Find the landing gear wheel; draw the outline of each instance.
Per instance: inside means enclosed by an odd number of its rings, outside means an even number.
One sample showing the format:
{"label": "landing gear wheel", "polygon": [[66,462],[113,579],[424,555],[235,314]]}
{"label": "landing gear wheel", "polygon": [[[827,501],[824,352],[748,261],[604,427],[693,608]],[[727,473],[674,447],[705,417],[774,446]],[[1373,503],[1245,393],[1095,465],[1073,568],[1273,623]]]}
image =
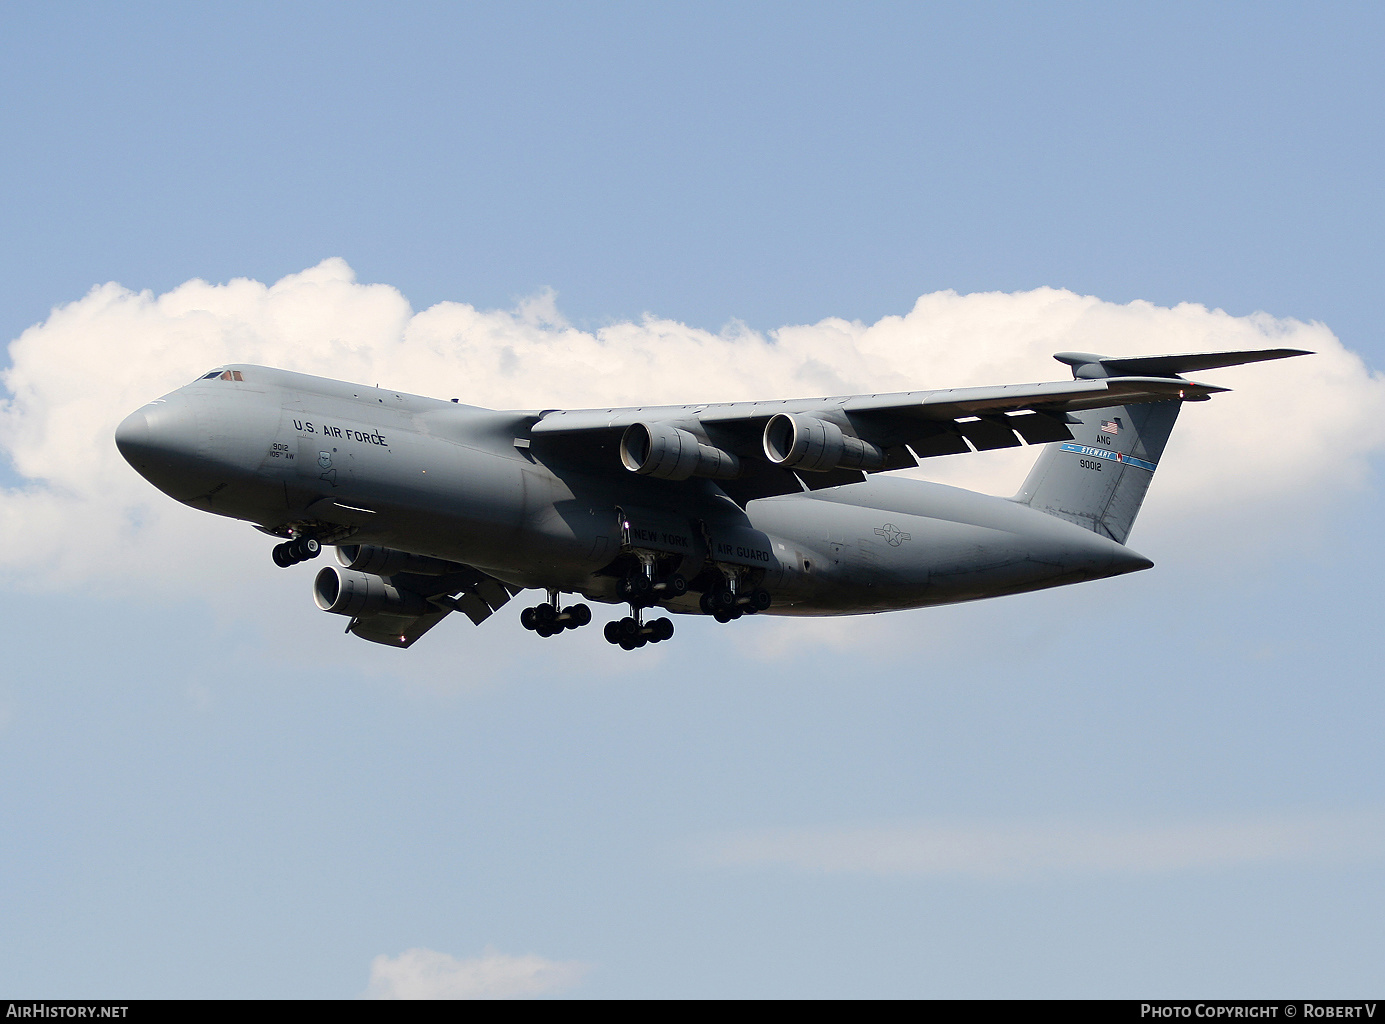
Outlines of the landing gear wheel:
{"label": "landing gear wheel", "polygon": [[772,598],[768,591],[762,588],[757,588],[751,595],[751,608],[758,612],[765,611],[771,606]]}
{"label": "landing gear wheel", "polygon": [[[569,629],[579,628],[590,623],[592,616],[591,609],[585,604],[575,604],[562,609],[552,601],[521,610],[520,619],[521,625],[525,628],[539,633],[543,636],[552,636]],[[556,601],[557,591],[549,591]]]}
{"label": "landing gear wheel", "polygon": [[642,624],[639,617],[639,612],[636,608],[634,614],[606,624],[603,631],[606,640],[626,650],[634,650],[651,643],[657,643],[670,638],[674,631],[673,622],[665,616]]}
{"label": "landing gear wheel", "polygon": [[649,578],[642,575],[635,575],[622,579],[617,585],[617,594],[622,600],[635,604],[641,605],[645,603],[655,587]]}
{"label": "landing gear wheel", "polygon": [[281,567],[287,567],[318,556],[321,551],[321,543],[315,537],[299,537],[299,538],[276,545],[272,552],[272,557],[275,563]]}

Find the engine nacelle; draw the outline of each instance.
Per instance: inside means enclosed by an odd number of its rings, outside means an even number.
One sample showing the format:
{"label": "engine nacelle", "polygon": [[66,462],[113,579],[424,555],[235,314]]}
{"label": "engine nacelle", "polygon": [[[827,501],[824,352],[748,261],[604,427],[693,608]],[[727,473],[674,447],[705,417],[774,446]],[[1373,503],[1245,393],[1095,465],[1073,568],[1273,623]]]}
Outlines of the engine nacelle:
{"label": "engine nacelle", "polygon": [[336,550],[337,560],[343,567],[380,576],[388,576],[402,572],[424,575],[444,575],[458,570],[458,565],[444,560],[375,545],[339,545]]}
{"label": "engine nacelle", "polygon": [[692,476],[727,479],[739,476],[740,465],[738,457],[712,446],[704,444],[690,432],[662,423],[635,423],[626,428],[620,444],[620,454],[623,465],[633,473],[671,480],[685,480]]}
{"label": "engine nacelle", "polygon": [[378,576],[343,568],[326,567],[317,574],[314,583],[314,600],[319,608],[328,612],[350,616],[366,616],[375,614],[418,615],[435,610],[431,604],[418,594],[400,590],[390,585]]}
{"label": "engine nacelle", "polygon": [[814,417],[797,414],[780,413],[771,418],[764,429],[763,447],[766,457],[773,463],[789,468],[812,472],[824,472],[839,468],[872,470],[883,468],[886,454],[877,446],[852,435],[845,434],[836,424]]}

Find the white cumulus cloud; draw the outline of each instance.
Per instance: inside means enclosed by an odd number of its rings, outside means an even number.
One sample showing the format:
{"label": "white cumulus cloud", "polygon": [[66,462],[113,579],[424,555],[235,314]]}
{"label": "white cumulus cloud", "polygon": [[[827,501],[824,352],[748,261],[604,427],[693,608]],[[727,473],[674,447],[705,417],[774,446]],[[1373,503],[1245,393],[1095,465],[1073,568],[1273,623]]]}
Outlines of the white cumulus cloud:
{"label": "white cumulus cloud", "polygon": [[540,995],[562,991],[577,985],[589,969],[581,962],[557,962],[536,955],[510,956],[488,948],[480,958],[458,959],[448,954],[415,947],[393,958],[382,954],[372,961],[366,999],[500,999]]}
{"label": "white cumulus cloud", "polygon": [[[1237,391],[1185,410],[1136,533],[1197,517],[1232,543],[1245,532],[1245,508],[1276,515],[1310,493],[1321,508],[1366,478],[1370,456],[1385,446],[1385,384],[1323,326],[1259,314],[1240,317],[1194,305],[1117,304],[1048,287],[1020,293],[926,294],[907,312],[869,324],[833,319],[758,333],[735,324],[714,332],[651,316],[587,331],[568,324],[547,292],[507,310],[482,310],[452,301],[416,313],[393,286],[359,283],[344,260],[331,259],[271,284],[242,279],[216,285],[195,279],[159,295],[105,283],[11,341],[0,410],[0,449],[19,481],[0,491],[0,577],[22,586],[163,588],[173,594],[212,593],[268,578],[267,540],[247,528],[188,510],[155,491],[120,459],[111,436],[124,415],[224,361],[259,363],[498,408],[541,408],[801,397],[1059,379],[1068,371],[1049,357],[1057,350],[1083,350],[1112,355],[1287,346],[1315,350],[1314,357],[1199,374]],[[929,460],[915,473],[1000,494],[1016,490],[1036,452],[1026,449]]]}
{"label": "white cumulus cloud", "polygon": [[1144,874],[1278,862],[1334,863],[1385,856],[1385,814],[1373,810],[1347,813],[1289,813],[1153,824],[1121,824],[1060,821],[976,822],[919,822],[886,826],[760,829],[716,837],[703,841],[696,855],[705,866],[787,867],[810,873],[856,873],[886,876],[949,877],[1010,880],[1060,874],[1100,872]]}

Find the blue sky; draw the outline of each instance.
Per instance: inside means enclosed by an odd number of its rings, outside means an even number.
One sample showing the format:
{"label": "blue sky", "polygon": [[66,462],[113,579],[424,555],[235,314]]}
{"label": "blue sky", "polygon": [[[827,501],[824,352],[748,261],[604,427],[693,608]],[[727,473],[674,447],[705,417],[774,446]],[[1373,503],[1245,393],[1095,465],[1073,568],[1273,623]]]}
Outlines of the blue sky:
{"label": "blue sky", "polygon": [[[411,974],[421,949],[481,992],[523,992],[524,956],[550,973],[527,991],[596,996],[1354,996],[1374,988],[1385,943],[1385,782],[1379,744],[1380,429],[1370,412],[1385,354],[1373,309],[1381,273],[1381,12],[1372,5],[850,5],[297,5],[10,5],[0,10],[0,326],[9,349],[0,602],[7,655],[0,697],[0,989],[13,996],[356,996]],[[307,569],[278,571],[248,527],[177,509],[109,458],[105,381],[126,411],[204,369],[205,348],[140,346],[168,326],[133,299],[83,299],[104,282],[202,302],[184,282],[279,281],[338,257],[374,291],[338,287],[379,335],[444,301],[515,313],[488,322],[624,332],[647,314],[725,346],[707,366],[671,331],[649,387],[756,388],[755,338],[786,326],[905,317],[923,295],[1069,289],[1140,338],[1176,317],[1142,308],[1200,304],[1195,331],[1331,332],[1347,350],[1279,377],[1224,371],[1236,395],[1190,411],[1179,428],[1187,471],[1163,470],[1131,543],[1158,563],[1151,573],[1045,594],[777,632],[773,623],[691,624],[653,657],[631,661],[584,632],[540,642],[505,614],[475,630],[449,622],[405,655],[361,646],[310,604]],[[502,406],[517,387],[583,390],[588,380],[539,353],[525,382],[476,371],[463,400]],[[993,337],[934,360],[956,373],[1030,372]],[[353,371],[425,377],[427,368],[381,341],[362,342]],[[645,379],[590,366],[591,393],[640,393]],[[940,865],[922,853],[941,835],[974,856],[975,868]],[[958,321],[1031,308],[1033,299],[959,305]],[[264,330],[244,288],[217,315]],[[291,334],[258,349],[318,359],[320,337],[294,350]],[[63,405],[59,367],[95,383]],[[871,855],[892,842],[904,853],[886,868]]]}

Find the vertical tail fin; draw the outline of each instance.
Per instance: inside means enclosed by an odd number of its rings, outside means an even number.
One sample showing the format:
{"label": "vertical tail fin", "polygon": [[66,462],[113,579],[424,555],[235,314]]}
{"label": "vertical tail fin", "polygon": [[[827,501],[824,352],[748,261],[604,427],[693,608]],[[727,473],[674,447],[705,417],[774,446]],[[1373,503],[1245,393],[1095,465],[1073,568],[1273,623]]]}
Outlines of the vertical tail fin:
{"label": "vertical tail fin", "polygon": [[[1183,399],[1097,409],[1068,415],[1073,441],[1053,444],[1040,457],[1014,500],[1071,522],[1125,544],[1183,404]],[[1129,358],[1111,358],[1081,353],[1058,353],[1055,358],[1071,366],[1076,380],[1129,376],[1180,378],[1180,373],[1306,354],[1303,350],[1277,349],[1246,352],[1193,354]]]}
{"label": "vertical tail fin", "polygon": [[1052,444],[1033,467],[1016,500],[1044,512],[1068,520],[1125,544],[1183,402],[1176,400],[1141,405],[1115,407],[1069,415],[1081,421],[1070,426],[1074,441]]}

